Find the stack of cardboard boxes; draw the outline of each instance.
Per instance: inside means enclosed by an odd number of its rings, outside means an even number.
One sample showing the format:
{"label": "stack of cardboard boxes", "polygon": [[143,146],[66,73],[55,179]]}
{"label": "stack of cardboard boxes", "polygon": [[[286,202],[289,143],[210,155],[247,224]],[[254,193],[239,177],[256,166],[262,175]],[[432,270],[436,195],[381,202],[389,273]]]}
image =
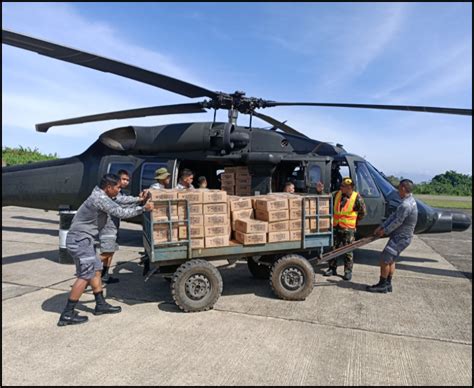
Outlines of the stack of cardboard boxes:
{"label": "stack of cardboard boxes", "polygon": [[221,189],[225,191],[230,195],[245,196],[251,196],[251,177],[247,166],[238,166],[236,167],[226,167],[221,175]]}
{"label": "stack of cardboard boxes", "polygon": [[[187,199],[189,208],[189,217],[191,246],[194,248],[208,248],[229,245],[230,233],[230,224],[228,212],[227,197],[227,193],[220,190],[149,190],[152,194],[151,200],[154,201],[168,199]],[[187,225],[173,223],[171,240],[169,234],[169,228],[168,224],[154,224],[154,241],[157,243],[168,241],[175,241],[187,239]],[[185,202],[177,204],[171,206],[171,215],[168,214],[167,205],[155,203],[153,213],[153,222],[170,220],[172,221],[185,220],[186,216]]]}
{"label": "stack of cardboard boxes", "polygon": [[[195,248],[208,248],[225,246],[229,245],[232,234],[237,243],[248,245],[300,240],[302,236],[302,205],[303,197],[299,195],[286,193],[277,193],[252,197],[228,196],[226,191],[220,190],[150,190],[152,201],[180,199],[188,200],[189,211],[191,246]],[[172,221],[171,236],[168,223],[154,225],[154,239],[156,243],[187,239],[187,226],[176,223],[185,219],[186,213],[185,204],[172,205],[169,210],[167,205],[156,203],[153,212],[153,221]],[[329,196],[322,196],[306,201],[305,210],[306,215],[316,215],[319,202],[319,224],[317,217],[305,220],[304,230],[313,233],[317,231],[327,231],[331,227],[330,206]]]}

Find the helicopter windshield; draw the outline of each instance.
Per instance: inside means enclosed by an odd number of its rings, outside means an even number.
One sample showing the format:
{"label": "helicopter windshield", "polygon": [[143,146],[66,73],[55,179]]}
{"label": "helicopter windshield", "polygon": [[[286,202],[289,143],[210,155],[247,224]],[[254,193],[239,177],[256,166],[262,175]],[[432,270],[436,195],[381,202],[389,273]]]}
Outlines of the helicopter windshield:
{"label": "helicopter windshield", "polygon": [[368,162],[366,162],[367,167],[376,182],[377,185],[383,193],[385,198],[386,197],[391,193],[396,190],[395,188],[385,176],[384,174],[380,172]]}

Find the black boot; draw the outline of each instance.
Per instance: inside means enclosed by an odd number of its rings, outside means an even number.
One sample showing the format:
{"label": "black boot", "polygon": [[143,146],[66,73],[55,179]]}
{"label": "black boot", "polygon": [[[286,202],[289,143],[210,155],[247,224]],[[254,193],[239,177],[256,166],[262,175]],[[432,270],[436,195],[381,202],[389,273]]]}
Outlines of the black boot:
{"label": "black boot", "polygon": [[74,309],[78,301],[73,301],[69,299],[68,300],[67,304],[61,315],[57,324],[59,326],[73,325],[76,324],[84,323],[88,321],[88,317],[84,316],[80,316]]}
{"label": "black boot", "polygon": [[392,288],[391,279],[392,281],[392,276],[389,275],[387,278],[387,290],[388,292],[392,292],[393,289]]}
{"label": "black boot", "polygon": [[104,266],[102,272],[101,276],[102,282],[103,284],[107,284],[118,283],[119,281],[119,279],[112,277],[109,274],[109,267]]}
{"label": "black boot", "polygon": [[387,279],[382,277],[380,277],[380,279],[378,283],[374,285],[370,286],[367,286],[367,291],[371,292],[386,293],[388,292],[387,285]]}
{"label": "black boot", "polygon": [[349,281],[352,279],[352,271],[350,270],[345,270],[343,278],[344,280]]}
{"label": "black boot", "polygon": [[324,273],[323,271],[323,276],[336,276],[337,274],[337,269],[335,268],[330,268],[332,267],[328,268]]}
{"label": "black boot", "polygon": [[103,292],[102,291],[98,293],[94,293],[95,298],[96,302],[96,306],[94,311],[94,315],[110,314],[117,313],[121,312],[121,307],[119,306],[113,306],[107,303],[104,298],[103,296]]}

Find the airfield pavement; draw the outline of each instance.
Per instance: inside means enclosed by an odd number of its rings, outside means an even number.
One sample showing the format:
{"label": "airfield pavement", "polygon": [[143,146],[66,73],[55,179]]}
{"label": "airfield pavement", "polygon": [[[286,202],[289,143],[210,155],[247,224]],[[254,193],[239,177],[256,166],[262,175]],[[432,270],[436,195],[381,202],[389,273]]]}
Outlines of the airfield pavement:
{"label": "airfield pavement", "polygon": [[157,274],[144,284],[138,257],[141,250],[141,227],[123,222],[121,232],[121,246],[114,259],[113,275],[120,279],[120,283],[109,285],[104,293],[113,304],[122,306],[122,314],[93,316],[94,298],[90,292],[83,295],[78,307],[90,320],[84,325],[60,327],[55,326],[74,280],[74,265],[58,264],[58,217],[56,212],[4,206],[2,214],[2,385],[472,385],[472,229],[462,233],[417,236],[399,260],[392,294],[372,294],[365,291],[365,285],[378,281],[378,255],[387,240],[380,240],[356,251],[353,281],[347,282],[338,277],[321,277],[322,267],[316,266],[315,288],[307,300],[299,302],[283,301],[274,296],[267,281],[251,278],[244,260],[231,265],[224,261],[216,262],[224,281],[223,293],[212,311],[184,314],[174,305],[167,281]]}

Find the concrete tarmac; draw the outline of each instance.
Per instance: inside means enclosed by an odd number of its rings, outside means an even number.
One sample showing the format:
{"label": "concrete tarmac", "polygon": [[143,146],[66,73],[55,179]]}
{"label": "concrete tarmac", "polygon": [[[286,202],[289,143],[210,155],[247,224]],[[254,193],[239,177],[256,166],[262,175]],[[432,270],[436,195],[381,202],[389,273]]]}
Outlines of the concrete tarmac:
{"label": "concrete tarmac", "polygon": [[449,249],[431,248],[433,235],[417,236],[398,262],[392,294],[372,294],[365,291],[365,285],[376,283],[379,275],[378,258],[386,240],[376,241],[356,251],[353,281],[347,282],[340,277],[321,277],[323,267],[316,266],[315,288],[307,300],[299,302],[283,301],[274,296],[267,281],[252,278],[243,260],[230,265],[225,261],[212,262],[220,269],[224,282],[223,293],[212,311],[183,314],[173,302],[168,283],[157,274],[144,284],[139,259],[141,248],[141,227],[122,222],[120,249],[114,257],[113,276],[120,278],[120,283],[108,285],[105,294],[112,304],[122,306],[122,314],[93,316],[94,300],[92,293],[84,294],[77,308],[90,319],[86,324],[63,327],[55,326],[74,280],[74,265],[58,264],[58,217],[56,212],[4,206],[2,218],[2,385],[472,385],[472,283],[465,274],[469,269],[455,267],[448,261],[458,254],[470,258],[472,279],[472,250],[459,242],[453,243],[460,234],[452,233],[435,236],[447,240],[440,245],[451,244]]}

